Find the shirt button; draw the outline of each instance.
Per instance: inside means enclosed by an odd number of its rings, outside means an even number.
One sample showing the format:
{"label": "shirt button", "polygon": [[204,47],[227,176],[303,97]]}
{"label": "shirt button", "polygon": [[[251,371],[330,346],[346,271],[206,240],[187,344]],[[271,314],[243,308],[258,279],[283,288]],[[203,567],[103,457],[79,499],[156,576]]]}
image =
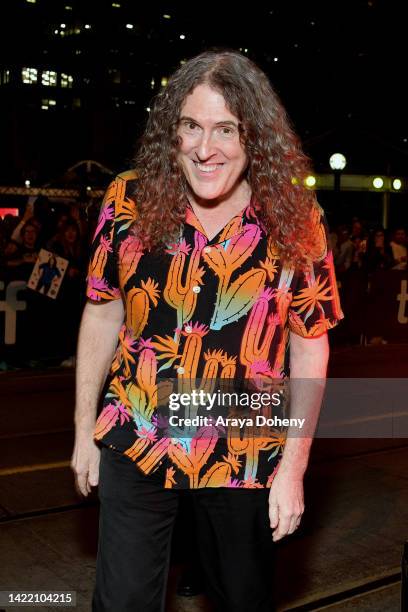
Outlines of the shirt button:
{"label": "shirt button", "polygon": [[194,285],[192,289],[194,293],[198,293],[202,290],[201,289],[200,287],[196,285],[195,287]]}
{"label": "shirt button", "polygon": [[192,331],[192,327],[190,325],[186,325],[188,326],[184,326],[186,327],[184,328],[186,333],[191,333]]}
{"label": "shirt button", "polygon": [[209,253],[211,252],[211,248],[210,246],[206,246],[203,250],[204,253]]}
{"label": "shirt button", "polygon": [[185,370],[184,368],[180,366],[180,367],[177,368],[177,373],[180,374],[184,374]]}

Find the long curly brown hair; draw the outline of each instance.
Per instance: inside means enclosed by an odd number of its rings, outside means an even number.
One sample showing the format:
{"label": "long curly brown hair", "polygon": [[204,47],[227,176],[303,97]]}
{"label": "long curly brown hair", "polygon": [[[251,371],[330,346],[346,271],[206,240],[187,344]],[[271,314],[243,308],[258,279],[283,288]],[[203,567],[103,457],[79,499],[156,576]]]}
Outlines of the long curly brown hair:
{"label": "long curly brown hair", "polygon": [[134,195],[139,214],[132,230],[147,248],[151,248],[173,241],[177,236],[185,216],[188,186],[183,172],[176,159],[180,141],[177,133],[180,111],[186,98],[199,84],[206,84],[222,94],[231,113],[238,117],[241,142],[245,146],[249,161],[246,171],[246,176],[264,226],[271,237],[282,259],[303,268],[317,254],[319,247],[315,223],[311,222],[313,206],[319,208],[314,192],[304,186],[304,179],[312,172],[310,160],[305,154],[283,106],[265,74],[245,56],[235,51],[210,50],[202,53],[183,64],[170,78],[167,85],[155,98],[135,160],[138,175]]}

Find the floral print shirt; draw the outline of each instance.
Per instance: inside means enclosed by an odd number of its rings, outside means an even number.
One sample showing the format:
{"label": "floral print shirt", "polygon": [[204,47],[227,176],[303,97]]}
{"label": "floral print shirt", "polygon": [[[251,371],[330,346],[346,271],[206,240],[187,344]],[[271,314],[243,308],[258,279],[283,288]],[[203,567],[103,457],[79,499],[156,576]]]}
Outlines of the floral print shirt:
{"label": "floral print shirt", "polygon": [[109,385],[94,431],[94,439],[127,455],[144,474],[162,473],[164,488],[236,487],[253,488],[269,487],[279,465],[285,442],[285,434],[280,427],[264,436],[254,435],[250,427],[242,429],[227,427],[226,431],[211,425],[199,427],[189,437],[166,435],[157,411],[159,382],[166,378],[187,384],[198,379],[204,384],[212,380],[281,379],[288,377],[288,360],[289,330],[309,339],[318,336],[335,326],[343,316],[340,305],[331,251],[328,246],[328,229],[322,208],[316,207],[315,227],[320,236],[321,255],[305,272],[283,265],[274,246],[265,233],[252,204],[230,220],[217,236],[209,240],[192,208],[188,207],[178,241],[159,251],[146,251],[129,230],[138,213],[131,194],[136,178],[134,172],[129,171],[119,175],[108,188],[103,201],[91,248],[87,281],[87,297],[95,302],[123,299],[126,312],[108,378]]}

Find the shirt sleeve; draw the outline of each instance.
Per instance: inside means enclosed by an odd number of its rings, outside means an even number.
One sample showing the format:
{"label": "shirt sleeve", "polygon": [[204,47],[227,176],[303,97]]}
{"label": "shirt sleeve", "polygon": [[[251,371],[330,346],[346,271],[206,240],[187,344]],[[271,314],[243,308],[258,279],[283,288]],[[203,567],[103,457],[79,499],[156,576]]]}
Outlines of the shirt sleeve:
{"label": "shirt sleeve", "polygon": [[118,265],[115,244],[115,205],[117,189],[118,189],[116,178],[109,186],[102,202],[96,227],[91,245],[88,266],[86,295],[89,299],[97,301],[106,300],[112,300],[121,298],[119,283]]}
{"label": "shirt sleeve", "polygon": [[341,308],[333,260],[333,253],[330,246],[328,224],[323,210],[319,207],[316,212],[316,222],[313,224],[320,237],[320,255],[304,270],[300,270],[295,273],[292,286],[292,300],[289,308],[288,319],[289,327],[291,331],[303,337],[318,337],[338,324],[345,317]]}

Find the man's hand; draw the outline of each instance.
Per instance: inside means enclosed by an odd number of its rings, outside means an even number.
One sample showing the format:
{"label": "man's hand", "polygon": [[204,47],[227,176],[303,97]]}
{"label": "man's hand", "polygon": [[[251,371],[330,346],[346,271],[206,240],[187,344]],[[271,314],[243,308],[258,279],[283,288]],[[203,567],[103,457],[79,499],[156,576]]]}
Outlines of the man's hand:
{"label": "man's hand", "polygon": [[278,471],[272,482],[269,497],[269,513],[270,525],[273,530],[273,541],[277,541],[294,532],[300,524],[301,518],[304,511],[303,478],[299,477],[291,476],[278,470]]}
{"label": "man's hand", "polygon": [[71,467],[74,471],[76,488],[78,493],[87,496],[91,491],[91,486],[98,486],[99,476],[100,450],[93,440],[92,433],[83,434],[82,432],[77,435],[71,460]]}

